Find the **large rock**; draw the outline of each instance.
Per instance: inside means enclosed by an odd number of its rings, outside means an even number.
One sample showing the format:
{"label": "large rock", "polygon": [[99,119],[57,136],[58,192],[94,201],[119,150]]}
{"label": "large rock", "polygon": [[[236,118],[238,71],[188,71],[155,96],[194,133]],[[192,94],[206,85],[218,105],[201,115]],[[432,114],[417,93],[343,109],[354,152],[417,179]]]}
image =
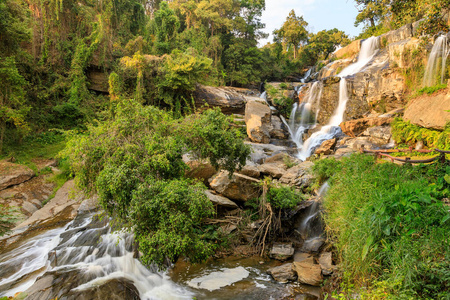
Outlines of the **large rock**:
{"label": "large rock", "polygon": [[290,136],[286,127],[278,116],[272,115],[271,120],[271,126],[269,130],[270,137],[278,139],[286,139]]}
{"label": "large rock", "polygon": [[297,278],[292,266],[292,263],[288,263],[272,268],[267,271],[273,278],[275,280],[281,283],[286,283],[290,281],[295,281]]}
{"label": "large rock", "polygon": [[258,179],[260,178],[260,171],[258,167],[255,165],[247,164],[237,173],[247,176],[252,177]]}
{"label": "large rock", "polygon": [[285,261],[289,259],[294,255],[294,250],[295,252],[293,245],[290,243],[275,243],[272,248],[269,254],[271,258],[276,259],[281,261]]}
{"label": "large rock", "polygon": [[356,56],[360,52],[361,46],[361,40],[356,40],[354,41],[348,45],[338,50],[333,54],[336,58],[341,59],[348,58],[352,58]]}
{"label": "large rock", "polygon": [[333,271],[334,268],[332,264],[332,253],[330,252],[325,252],[321,254],[319,258],[319,264],[322,269],[323,276],[324,275],[330,275]]}
{"label": "large rock", "polygon": [[26,166],[12,163],[4,161],[0,161],[0,190],[4,190],[8,187],[22,183],[30,179],[35,175],[34,171]]}
{"label": "large rock", "polygon": [[310,169],[314,164],[315,163],[309,161],[305,161],[298,164],[287,170],[280,179],[279,182],[285,184],[298,186],[302,183],[303,183],[301,179],[309,176],[309,173]]}
{"label": "large rock", "polygon": [[235,173],[230,177],[228,171],[222,171],[212,178],[210,185],[212,189],[226,197],[234,200],[243,201],[247,201],[253,198],[256,198],[260,196],[260,191],[259,180],[241,174]]}
{"label": "large rock", "polygon": [[205,160],[197,160],[190,158],[187,154],[183,155],[183,161],[187,164],[188,168],[185,173],[186,177],[191,178],[200,179],[204,181],[206,183],[217,171],[210,163],[209,161]]}
{"label": "large rock", "polygon": [[391,118],[386,118],[373,117],[369,118],[364,118],[353,120],[347,121],[340,124],[340,127],[343,132],[347,135],[351,137],[355,137],[359,135],[364,132],[364,131],[370,127],[378,126],[387,125],[391,123],[393,119]]}
{"label": "large rock", "polygon": [[323,281],[322,272],[320,265],[316,264],[313,264],[309,261],[305,261],[301,262],[294,262],[293,265],[294,269],[297,274],[298,278],[298,281],[301,283],[310,285],[315,286],[319,286],[322,282]]}
{"label": "large rock", "polygon": [[328,155],[332,153],[336,144],[337,140],[336,138],[332,138],[334,139],[327,140],[323,142],[320,146],[320,147],[315,150],[315,154],[321,155],[320,154]]}
{"label": "large rock", "polygon": [[391,139],[392,135],[390,126],[376,126],[374,127],[370,127],[363,132],[364,137],[365,136],[369,136],[369,141],[375,144],[381,145],[386,144],[388,144]]}
{"label": "large rock", "polygon": [[281,178],[285,172],[287,168],[285,164],[283,163],[266,163],[259,166],[259,170],[262,174],[267,175],[269,175],[274,178]]}
{"label": "large rock", "polygon": [[409,121],[414,124],[427,128],[440,130],[444,129],[446,123],[450,121],[450,94],[447,90],[435,93],[431,95],[424,95],[411,101],[407,107],[404,114],[404,119]]}
{"label": "large rock", "polygon": [[211,191],[205,191],[205,193],[210,201],[215,205],[216,205],[229,208],[238,208],[238,205],[234,202],[225,197],[215,194]]}
{"label": "large rock", "polygon": [[385,39],[388,44],[394,43],[403,40],[410,38],[413,36],[413,29],[412,24],[407,24],[402,27],[396,30],[390,31],[380,36],[381,40]]}
{"label": "large rock", "polygon": [[[332,76],[336,76],[337,75],[344,69],[351,64],[352,64],[353,60],[354,59],[350,58],[348,59],[341,59],[333,61],[328,64],[321,69],[318,76],[321,79]],[[353,56],[355,55],[350,55]]]}
{"label": "large rock", "polygon": [[404,68],[408,66],[408,61],[409,63],[411,59],[409,56],[411,52],[419,48],[420,44],[420,40],[416,38],[408,38],[408,39],[397,41],[399,42],[392,43],[387,46],[389,57],[390,66],[395,67]]}
{"label": "large rock", "polygon": [[246,102],[250,100],[256,100],[260,99],[255,92],[250,90],[227,87],[214,87],[201,85],[197,85],[194,95],[195,104],[198,109],[202,109],[206,107],[219,107],[224,114],[244,114]]}
{"label": "large rock", "polygon": [[262,101],[248,101],[245,107],[245,121],[247,128],[247,132],[248,136],[253,142],[262,143],[269,143],[270,139],[271,117],[271,109],[267,104]]}
{"label": "large rock", "polygon": [[107,93],[109,92],[108,87],[109,89],[109,82],[108,84],[109,75],[105,72],[102,69],[93,67],[89,67],[86,73],[86,76],[88,80],[89,84],[88,86],[90,90],[93,90],[98,92]]}

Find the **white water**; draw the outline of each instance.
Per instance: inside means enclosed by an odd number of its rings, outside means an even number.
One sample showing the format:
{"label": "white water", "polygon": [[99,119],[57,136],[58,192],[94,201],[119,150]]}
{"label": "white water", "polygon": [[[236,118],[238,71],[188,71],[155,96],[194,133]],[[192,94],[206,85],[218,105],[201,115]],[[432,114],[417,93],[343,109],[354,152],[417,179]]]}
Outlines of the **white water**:
{"label": "white water", "polygon": [[[166,273],[151,271],[134,258],[130,249],[133,242],[131,233],[124,232],[112,233],[109,224],[102,228],[90,228],[85,226],[92,222],[90,217],[77,227],[71,228],[70,222],[66,227],[52,230],[33,238],[23,245],[1,256],[0,273],[0,296],[13,296],[16,292],[23,291],[32,286],[38,277],[49,271],[61,273],[75,271],[79,273],[77,277],[78,286],[71,290],[76,291],[89,289],[100,285],[112,279],[127,279],[131,281],[139,292],[141,299],[192,299],[192,293],[172,282]],[[67,241],[63,241],[62,234],[66,231],[74,232]],[[21,277],[26,278],[29,274],[33,275],[27,279],[20,282]],[[52,257],[57,259],[51,264]]]}
{"label": "white water", "polygon": [[299,105],[295,102],[288,123],[282,118],[283,121],[288,128],[291,138],[298,148],[301,148],[303,145],[303,135],[306,130],[312,128],[316,125],[317,116],[319,112],[318,108],[313,116],[313,107],[319,107],[323,88],[322,84],[318,82],[314,82],[308,91],[304,102]]}
{"label": "white water", "polygon": [[322,230],[315,230],[312,225],[312,223],[316,218],[320,214],[319,205],[322,199],[328,190],[329,186],[328,182],[325,182],[320,188],[318,192],[317,198],[315,199],[313,203],[308,209],[307,213],[302,222],[298,230],[301,234],[305,238],[306,242],[319,238],[321,236]]}
{"label": "white water", "polygon": [[448,40],[446,36],[442,35],[436,39],[436,40],[429,56],[423,80],[423,86],[425,87],[434,86],[437,82],[437,78],[439,67],[439,59],[441,59],[440,70],[441,68],[441,85],[444,81],[446,62],[448,56],[450,52],[448,45]]}
{"label": "white water", "polygon": [[301,159],[304,160],[309,157],[314,149],[321,145],[324,141],[332,138],[340,132],[339,124],[343,121],[346,108],[349,97],[348,92],[347,81],[345,77],[353,75],[363,70],[366,66],[374,57],[378,53],[379,47],[379,37],[372,37],[363,41],[361,47],[357,62],[350,65],[340,72],[337,76],[341,77],[340,84],[339,100],[337,108],[331,117],[327,125],[322,127],[320,131],[314,133],[306,140],[297,156]]}

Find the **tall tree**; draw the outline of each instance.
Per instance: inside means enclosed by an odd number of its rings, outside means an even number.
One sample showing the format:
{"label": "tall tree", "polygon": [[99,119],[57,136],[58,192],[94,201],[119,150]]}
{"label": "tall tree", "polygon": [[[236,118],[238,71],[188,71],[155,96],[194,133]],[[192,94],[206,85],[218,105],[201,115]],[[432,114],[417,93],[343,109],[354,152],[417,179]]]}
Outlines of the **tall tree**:
{"label": "tall tree", "polygon": [[274,31],[275,40],[281,40],[287,50],[289,47],[293,47],[294,59],[298,58],[297,57],[297,53],[298,49],[302,43],[306,43],[308,39],[308,32],[305,27],[309,25],[303,18],[303,16],[296,16],[295,11],[291,10],[289,14],[281,28]]}

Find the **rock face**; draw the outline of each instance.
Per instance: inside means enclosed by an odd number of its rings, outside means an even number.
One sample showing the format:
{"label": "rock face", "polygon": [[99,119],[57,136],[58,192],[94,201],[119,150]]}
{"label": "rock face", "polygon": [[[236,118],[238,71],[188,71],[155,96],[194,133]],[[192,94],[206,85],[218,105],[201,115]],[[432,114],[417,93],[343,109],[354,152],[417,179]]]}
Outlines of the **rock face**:
{"label": "rock face", "polygon": [[332,274],[333,270],[332,259],[332,253],[330,252],[325,252],[321,254],[319,258],[319,264],[322,270],[323,275],[328,275]]}
{"label": "rock face", "polygon": [[262,143],[269,143],[270,139],[271,119],[271,110],[267,104],[261,101],[248,101],[245,107],[245,121],[247,128],[247,132],[248,136],[253,142]]}
{"label": "rock face", "polygon": [[369,141],[375,144],[381,145],[389,143],[391,139],[392,135],[390,126],[377,126],[373,127],[370,127],[363,132],[363,135],[369,137]]}
{"label": "rock face", "polygon": [[231,178],[229,178],[229,173],[226,171],[222,171],[212,178],[210,185],[212,189],[226,197],[235,200],[242,201],[246,201],[255,198],[259,197],[260,193],[259,181],[256,179],[251,177],[236,173],[233,174]]}
{"label": "rock face", "polygon": [[413,28],[412,24],[407,24],[402,27],[396,30],[390,31],[382,35],[381,34],[381,39],[385,39],[388,44],[394,43],[399,41],[407,39],[413,36]]}
{"label": "rock face", "polygon": [[183,161],[187,164],[189,168],[186,172],[186,177],[191,178],[200,179],[204,181],[206,183],[210,177],[211,178],[217,172],[215,168],[208,162],[210,161],[203,160],[203,161],[191,159],[188,155],[183,155]]}
{"label": "rock face", "polygon": [[338,50],[334,53],[334,56],[338,59],[351,58],[355,56],[359,53],[361,46],[361,40],[358,40],[354,41],[348,45]]}
{"label": "rock face", "polygon": [[277,267],[272,268],[267,271],[274,279],[275,280],[281,283],[286,283],[290,281],[294,281],[298,278],[297,277],[292,267],[292,263],[288,263]]}
{"label": "rock face", "polygon": [[309,173],[310,168],[315,164],[309,161],[305,161],[298,164],[287,170],[280,179],[279,182],[283,184],[300,187],[304,187],[308,186],[311,181],[312,183],[312,177]]}
{"label": "rock face", "polygon": [[310,261],[304,261],[300,262],[294,262],[293,265],[298,277],[298,281],[301,283],[310,285],[315,286],[319,286],[322,282],[323,278],[322,275],[322,271],[320,265],[311,263]]}
{"label": "rock face", "polygon": [[409,121],[414,124],[431,129],[443,130],[446,123],[450,121],[450,104],[450,94],[447,90],[447,93],[443,92],[439,92],[431,95],[424,95],[411,101],[407,107],[404,114],[404,119]]}
{"label": "rock face", "polygon": [[391,123],[393,119],[391,118],[386,118],[372,117],[370,118],[364,118],[353,120],[347,121],[340,124],[340,127],[343,132],[347,135],[351,137],[355,137],[359,135],[364,132],[367,128],[375,126],[387,125]]}
{"label": "rock face", "polygon": [[285,127],[279,116],[272,115],[271,120],[271,127],[269,130],[270,137],[277,139],[287,139],[289,136],[288,130]]}
{"label": "rock face", "polygon": [[35,175],[34,171],[29,168],[25,166],[4,161],[0,162],[0,191],[5,189],[8,187],[22,183],[30,179]]}
{"label": "rock face", "polygon": [[294,255],[294,247],[289,243],[275,243],[272,248],[269,254],[271,258],[276,259],[282,261],[288,260],[290,258]]}
{"label": "rock face", "polygon": [[250,100],[256,100],[260,99],[255,92],[250,90],[227,87],[214,87],[201,85],[197,85],[194,95],[195,104],[196,108],[201,109],[206,105],[209,107],[219,107],[224,114],[244,114],[246,102]]}

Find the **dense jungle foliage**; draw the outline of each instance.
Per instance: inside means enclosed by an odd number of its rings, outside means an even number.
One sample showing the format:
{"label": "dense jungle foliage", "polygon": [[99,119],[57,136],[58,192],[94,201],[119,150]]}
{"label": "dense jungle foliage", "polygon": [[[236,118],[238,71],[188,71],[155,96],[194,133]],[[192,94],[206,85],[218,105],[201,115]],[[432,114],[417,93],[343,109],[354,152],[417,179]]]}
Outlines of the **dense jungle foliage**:
{"label": "dense jungle foliage", "polygon": [[450,241],[447,236],[450,229],[450,214],[442,199],[450,197],[450,165],[437,163],[417,166],[406,165],[402,166],[390,163],[377,163],[373,157],[365,155],[354,155],[339,161],[329,159],[319,160],[314,167],[317,177],[321,180],[329,179],[330,188],[325,198],[324,204],[326,211],[325,218],[328,237],[337,248],[337,254],[343,276],[341,287],[344,292],[340,295],[333,295],[338,299],[349,299],[351,294],[357,292],[361,295],[361,299],[448,299],[450,295]]}

